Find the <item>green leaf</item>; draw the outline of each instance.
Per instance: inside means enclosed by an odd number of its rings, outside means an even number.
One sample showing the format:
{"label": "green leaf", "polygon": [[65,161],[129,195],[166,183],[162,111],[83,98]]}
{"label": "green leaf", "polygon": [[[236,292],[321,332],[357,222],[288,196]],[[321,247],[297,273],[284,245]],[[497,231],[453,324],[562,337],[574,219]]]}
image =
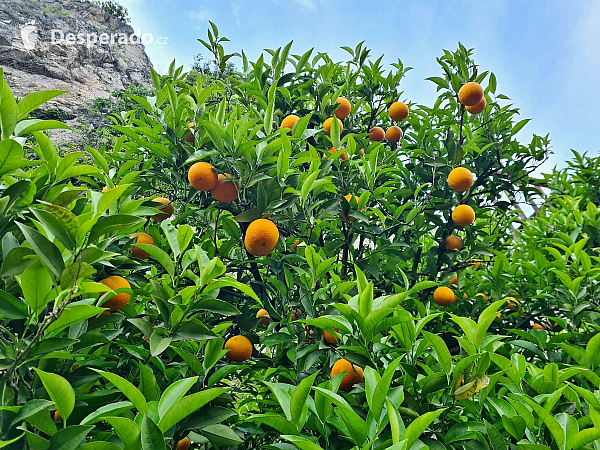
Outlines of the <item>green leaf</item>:
{"label": "green leaf", "polygon": [[530,398],[525,395],[521,394],[515,394],[521,402],[527,403],[542,420],[550,432],[557,446],[560,448],[562,447],[565,441],[565,436],[562,428],[556,419],[547,411],[536,402]]}
{"label": "green leaf", "polygon": [[182,398],[181,400],[171,406],[165,414],[160,418],[159,427],[163,432],[169,429],[180,421],[220,395],[228,391],[231,388],[211,388],[206,390],[192,394]]}
{"label": "green leaf", "polygon": [[281,438],[291,442],[295,445],[302,450],[323,450],[323,448],[306,438],[300,436],[286,435],[282,435]]}
{"label": "green leaf", "polygon": [[133,404],[138,411],[142,414],[146,414],[148,411],[148,407],[145,399],[142,393],[131,383],[127,380],[115,374],[91,368],[98,373],[111,383],[125,395]]}
{"label": "green leaf", "polygon": [[0,142],[0,177],[22,167],[22,161],[23,151],[21,145],[15,141],[10,139],[6,139]]}
{"label": "green leaf", "polygon": [[372,409],[373,416],[379,424],[384,404],[387,400],[387,397],[392,379],[401,359],[397,358],[387,367],[384,374],[377,384],[373,393],[372,400]]}
{"label": "green leaf", "polygon": [[426,413],[420,416],[411,423],[406,429],[402,439],[406,440],[407,442],[404,448],[406,449],[410,449],[414,443],[418,440],[421,435],[429,426],[441,413],[448,408],[442,408],[437,410]]}
{"label": "green leaf", "polygon": [[0,289],[0,313],[5,319],[12,320],[24,319],[28,317],[27,311],[27,306],[20,300],[5,292]]}
{"label": "green leaf", "polygon": [[142,450],[167,450],[165,440],[163,434],[159,428],[153,420],[146,414],[142,418],[141,433],[141,438]]}
{"label": "green leaf", "polygon": [[221,424],[208,425],[202,430],[202,434],[210,441],[215,448],[233,448],[245,443],[232,429],[225,425]]}
{"label": "green leaf", "polygon": [[268,94],[268,104],[267,108],[265,112],[264,121],[264,127],[266,135],[272,134],[273,126],[273,115],[274,111],[276,94],[277,86],[277,80],[275,80],[269,89]]}
{"label": "green leaf", "polygon": [[486,429],[487,431],[488,439],[493,450],[506,450],[506,441],[495,427],[486,421],[485,422]]}
{"label": "green leaf", "polygon": [[141,444],[140,435],[141,431],[138,425],[130,419],[122,417],[106,417],[102,419],[107,422],[112,426],[124,445],[125,449],[137,450],[141,450]]}
{"label": "green leaf", "polygon": [[82,278],[86,278],[96,273],[96,270],[89,264],[83,261],[80,266],[79,262],[76,262],[68,266],[67,266],[61,275],[60,280],[60,285],[61,289],[66,290],[70,289],[74,286],[76,281]]}
{"label": "green leaf", "polygon": [[75,392],[67,380],[61,376],[51,373],[45,372],[37,368],[33,368],[39,377],[50,398],[54,403],[60,415],[66,423],[73,410],[75,405]]}
{"label": "green leaf", "polygon": [[452,373],[452,358],[447,346],[443,339],[437,335],[426,331],[422,331],[423,335],[430,341],[435,351],[437,359],[445,373],[448,375]]}
{"label": "green leaf", "polygon": [[271,427],[283,434],[298,434],[298,427],[293,423],[281,415],[274,413],[265,413],[263,414],[253,414],[248,417],[248,420],[257,422],[262,423]]}
{"label": "green leaf", "polygon": [[216,289],[219,289],[223,287],[232,287],[241,291],[255,300],[259,301],[259,298],[250,286],[246,284],[240,282],[230,277],[226,276],[218,279],[219,280],[214,281],[205,288],[204,291],[206,293],[210,292]]}
{"label": "green leaf", "polygon": [[125,412],[131,410],[133,407],[133,403],[126,401],[121,401],[102,406],[91,413],[81,420],[80,425],[94,424],[102,420],[106,417],[111,417],[115,415],[120,415]]}
{"label": "green leaf", "polygon": [[197,376],[179,380],[166,388],[159,401],[158,408],[159,417],[162,417],[170,408],[174,404],[180,401],[181,399],[197,381],[198,377]]}
{"label": "green leaf", "polygon": [[315,379],[319,373],[318,371],[303,379],[295,390],[291,397],[290,410],[293,423],[298,425],[300,430],[304,424],[301,422],[301,418],[307,405],[307,399]]}
{"label": "green leaf", "polygon": [[93,317],[97,316],[105,311],[107,309],[85,304],[69,304],[62,312],[58,319],[51,323],[47,330],[47,334],[54,334],[66,328]]}
{"label": "green leaf", "polygon": [[157,382],[152,369],[150,366],[143,364],[139,361],[138,365],[140,372],[140,376],[139,389],[143,394],[147,402],[158,400],[160,392],[158,387]]}
{"label": "green leaf", "polygon": [[44,209],[30,208],[33,213],[36,217],[44,226],[46,230],[56,237],[59,242],[68,249],[73,250],[75,246],[75,241],[65,225],[61,220],[52,213]]}
{"label": "green leaf", "polygon": [[585,429],[578,432],[575,436],[573,440],[573,449],[577,449],[582,447],[595,441],[600,439],[600,428],[588,428],[590,429]]}
{"label": "green leaf", "polygon": [[[100,236],[111,233],[116,231],[120,231],[120,234],[127,234],[132,231],[145,221],[145,219],[134,215],[123,215],[118,214],[99,218],[91,230],[89,235],[88,242],[92,243],[96,241]],[[140,246],[149,244],[137,244]]]}
{"label": "green leaf", "polygon": [[148,244],[136,244],[136,246],[146,252],[154,259],[162,265],[169,274],[173,277],[175,272],[175,266],[170,256],[163,250],[156,245]]}
{"label": "green leaf", "polygon": [[73,450],[77,449],[88,434],[93,430],[94,426],[74,425],[60,430],[51,437],[51,448],[54,450]]}
{"label": "green leaf", "polygon": [[177,232],[177,241],[180,250],[183,254],[191,242],[194,236],[194,233],[192,227],[186,224],[182,224],[184,225],[179,225]]}
{"label": "green leaf", "polygon": [[43,235],[37,231],[20,223],[16,223],[21,230],[27,241],[32,247],[36,254],[49,269],[58,277],[60,277],[64,269],[64,261],[61,253],[59,249]]}
{"label": "green leaf", "polygon": [[42,411],[47,411],[44,413],[48,414],[47,410],[55,403],[44,399],[31,399],[22,407],[12,421],[8,428],[9,429],[18,424],[22,421]]}
{"label": "green leaf", "polygon": [[53,98],[68,92],[69,91],[57,90],[43,90],[30,93],[21,99],[17,105],[17,115],[16,120],[19,121],[25,118],[29,113]]}
{"label": "green leaf", "polygon": [[531,119],[523,119],[513,126],[511,133],[511,136],[513,136],[519,132]]}
{"label": "green leaf", "polygon": [[29,120],[24,120],[18,123],[15,128],[14,132],[16,136],[24,136],[35,132],[53,129],[65,129],[73,131],[69,126],[62,122],[55,120],[49,120],[31,119]]}
{"label": "green leaf", "polygon": [[46,305],[50,301],[54,299],[48,295],[52,289],[52,278],[45,266],[38,261],[37,261],[28,267],[21,276],[20,283],[23,296],[28,305],[35,311],[39,313]]}
{"label": "green leaf", "polygon": [[349,436],[354,443],[359,446],[362,446],[367,436],[367,425],[364,421],[341,396],[333,392],[323,388],[314,386],[313,389],[317,391],[334,403],[338,407],[334,410],[340,417],[345,424],[349,433]]}

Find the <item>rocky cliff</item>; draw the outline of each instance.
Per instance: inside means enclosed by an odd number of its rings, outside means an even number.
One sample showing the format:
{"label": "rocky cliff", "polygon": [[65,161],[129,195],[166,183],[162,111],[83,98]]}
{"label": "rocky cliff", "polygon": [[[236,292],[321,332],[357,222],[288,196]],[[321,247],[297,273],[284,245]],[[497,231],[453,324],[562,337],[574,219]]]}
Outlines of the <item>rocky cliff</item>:
{"label": "rocky cliff", "polygon": [[[131,83],[150,86],[150,62],[141,43],[123,42],[123,36],[132,36],[134,32],[132,27],[109,14],[101,7],[88,1],[78,0],[0,0],[0,67],[4,69],[4,76],[16,96],[21,97],[35,90],[54,89],[66,90],[70,92],[60,96],[48,103],[47,108],[59,108],[66,113],[66,117],[76,120],[82,112],[80,105],[97,98],[109,98],[113,91],[126,89]],[[76,42],[68,42],[60,37],[68,37],[71,33]],[[108,42],[91,42],[95,39],[101,39],[104,34]]]}

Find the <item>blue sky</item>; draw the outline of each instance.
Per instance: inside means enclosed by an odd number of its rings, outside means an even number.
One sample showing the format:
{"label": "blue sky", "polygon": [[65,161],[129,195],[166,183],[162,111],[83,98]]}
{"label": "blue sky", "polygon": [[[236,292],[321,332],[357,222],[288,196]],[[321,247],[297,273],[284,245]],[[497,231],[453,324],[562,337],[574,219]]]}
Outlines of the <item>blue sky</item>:
{"label": "blue sky", "polygon": [[521,117],[533,119],[518,136],[527,144],[532,134],[550,134],[554,154],[545,169],[557,165],[562,167],[570,156],[570,148],[597,156],[600,150],[600,129],[597,110],[600,99],[600,2],[595,0],[545,0],[531,1],[507,0],[449,1],[269,0],[120,0],[129,10],[134,30],[168,38],[168,45],[149,44],[146,50],[156,69],[163,72],[175,57],[177,64],[189,67],[196,53],[210,56],[196,38],[205,38],[209,19],[216,22],[221,34],[232,40],[225,46],[228,52],[243,50],[254,61],[264,48],[277,48],[294,39],[292,53],[299,54],[311,48],[328,53],[336,61],[348,55],[339,46],[346,45],[353,47],[363,39],[375,58],[385,53],[387,63],[400,59],[413,68],[402,82],[403,99],[431,105],[436,97],[435,85],[424,78],[442,74],[435,59],[444,49],[455,50],[458,41],[475,50],[474,56],[481,69],[494,72],[498,80],[498,92],[506,94],[521,111]]}

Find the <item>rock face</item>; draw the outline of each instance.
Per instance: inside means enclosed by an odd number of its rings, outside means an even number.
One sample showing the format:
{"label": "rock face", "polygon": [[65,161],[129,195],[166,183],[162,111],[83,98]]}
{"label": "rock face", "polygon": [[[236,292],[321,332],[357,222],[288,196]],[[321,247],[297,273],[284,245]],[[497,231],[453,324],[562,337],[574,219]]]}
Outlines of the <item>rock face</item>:
{"label": "rock face", "polygon": [[[60,108],[69,114],[77,115],[78,107],[87,101],[97,98],[109,98],[113,90],[122,90],[132,83],[150,86],[150,62],[141,43],[122,42],[122,36],[132,36],[134,31],[129,25],[108,14],[100,7],[87,1],[79,0],[0,0],[0,67],[4,69],[4,76],[16,96],[21,97],[35,90],[57,89],[70,91],[50,101],[46,108]],[[69,32],[86,40],[105,33],[113,42],[100,43],[76,42],[72,44],[59,40],[61,34],[66,37]]]}

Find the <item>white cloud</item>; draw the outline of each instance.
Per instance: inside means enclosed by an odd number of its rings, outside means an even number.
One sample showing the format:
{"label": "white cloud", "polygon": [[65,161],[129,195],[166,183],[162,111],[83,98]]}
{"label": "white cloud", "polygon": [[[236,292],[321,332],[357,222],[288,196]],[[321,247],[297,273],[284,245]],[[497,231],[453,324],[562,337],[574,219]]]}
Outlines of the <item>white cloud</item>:
{"label": "white cloud", "polygon": [[600,19],[600,3],[593,1],[589,1],[584,4],[583,11],[580,24],[578,28],[579,32],[577,34],[578,40],[583,52],[583,56],[590,62],[595,65],[600,64],[600,59],[598,53],[598,42],[600,42],[600,27],[598,26]]}
{"label": "white cloud", "polygon": [[193,10],[188,13],[190,18],[201,22],[205,22],[209,20],[211,16],[211,12],[207,7],[203,6],[202,6],[197,10],[193,11]]}
{"label": "white cloud", "polygon": [[231,3],[231,7],[232,13],[235,19],[235,21],[238,26],[242,25],[240,18],[241,18],[241,12],[243,5],[241,2],[235,1]]}
{"label": "white cloud", "polygon": [[315,11],[316,9],[316,4],[315,0],[294,0],[294,2],[298,4],[303,12]]}

